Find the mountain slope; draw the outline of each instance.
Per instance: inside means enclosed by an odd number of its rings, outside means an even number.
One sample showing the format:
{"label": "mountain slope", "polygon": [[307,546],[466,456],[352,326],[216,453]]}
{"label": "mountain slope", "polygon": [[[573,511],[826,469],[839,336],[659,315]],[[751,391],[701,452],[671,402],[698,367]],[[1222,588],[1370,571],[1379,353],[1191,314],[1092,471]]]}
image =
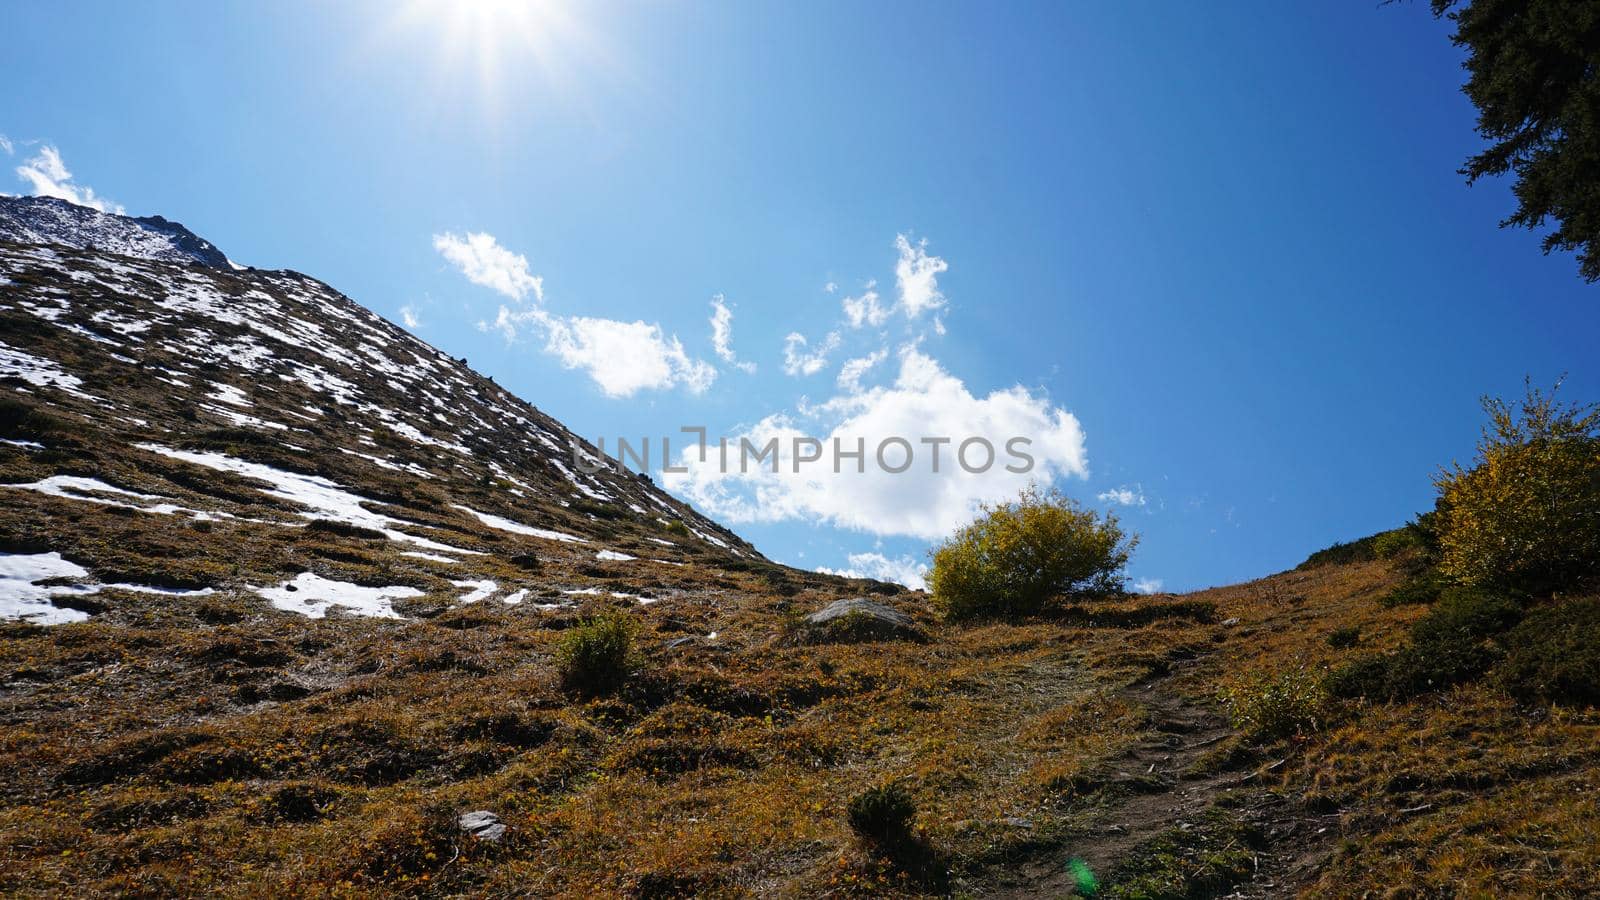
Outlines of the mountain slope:
{"label": "mountain slope", "polygon": [[181,225],[159,216],[136,218],[102,212],[54,198],[0,196],[0,236],[17,244],[51,244],[79,249],[95,249],[120,255],[174,263],[194,263],[215,268],[237,268],[218,248]]}
{"label": "mountain slope", "polygon": [[[1300,570],[1181,597],[1063,598],[1035,617],[960,626],[938,620],[917,592],[779,567],[642,479],[612,469],[586,475],[573,463],[566,429],[452,360],[308,277],[176,259],[111,254],[88,235],[140,226],[83,215],[86,231],[64,234],[52,212],[53,245],[0,241],[0,894],[23,896],[988,896],[1211,897],[1482,895],[1593,896],[1600,892],[1600,710],[1520,707],[1485,681],[1394,703],[1316,704],[1312,723],[1277,737],[1238,733],[1217,701],[1219,687],[1273,701],[1277,685],[1403,645],[1423,609],[1385,600],[1408,575],[1405,560],[1321,553]],[[561,654],[587,617],[619,615],[633,633],[622,685],[597,697],[563,680]],[[886,783],[900,786],[917,808],[910,841],[885,856],[851,831],[852,799]],[[886,635],[848,619],[820,629],[802,615],[863,592],[914,622]]]}
{"label": "mountain slope", "polygon": [[[503,547],[516,543],[516,554],[581,567],[640,560],[637,571],[703,553],[758,558],[747,544],[639,476],[600,464],[597,453],[558,423],[471,370],[313,279],[294,273],[200,264],[177,249],[199,240],[178,226],[152,233],[133,220],[86,211],[74,244],[99,244],[106,233],[170,236],[175,243],[116,243],[154,258],[56,244],[30,245],[0,240],[0,382],[11,399],[0,508],[13,512],[10,540],[67,554],[107,581],[151,569],[148,585],[204,589],[248,582],[261,590],[314,570],[297,547],[308,520],[327,541],[362,543],[369,568],[395,572],[394,585],[433,593],[458,580],[505,581]],[[97,501],[102,508],[206,522],[208,530],[188,538],[196,556],[165,566],[122,547],[90,552],[93,530],[59,534],[57,516],[29,517],[27,511],[79,510]],[[23,234],[65,239],[58,209],[32,201],[0,199],[0,209]],[[49,418],[56,441],[32,440],[23,418]],[[228,580],[202,571],[224,557],[232,561]],[[270,524],[277,526],[273,539],[233,546]],[[34,598],[38,616],[62,616]],[[387,537],[377,546],[353,528]]]}

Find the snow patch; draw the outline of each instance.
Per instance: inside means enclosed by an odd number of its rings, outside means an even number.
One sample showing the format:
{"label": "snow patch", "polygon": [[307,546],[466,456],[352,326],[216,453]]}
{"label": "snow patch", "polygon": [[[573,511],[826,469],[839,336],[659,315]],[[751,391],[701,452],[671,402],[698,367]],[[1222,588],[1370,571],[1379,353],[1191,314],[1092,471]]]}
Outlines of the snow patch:
{"label": "snow patch", "polygon": [[458,598],[458,602],[462,604],[474,603],[491,597],[498,589],[498,584],[492,580],[457,580],[452,582],[456,587],[470,589]]}
{"label": "snow patch", "polygon": [[315,619],[324,617],[330,609],[339,609],[353,615],[378,618],[403,619],[392,607],[392,600],[423,596],[423,591],[407,586],[366,587],[324,578],[307,571],[291,580],[272,587],[252,588],[255,592],[271,602],[273,607]]}
{"label": "snow patch", "polygon": [[545,529],[534,528],[517,522],[487,513],[480,512],[460,504],[451,504],[456,508],[472,514],[485,525],[499,530],[563,542],[587,543],[586,540],[572,535]]}
{"label": "snow patch", "polygon": [[80,379],[63,371],[59,365],[51,360],[29,354],[0,343],[0,376],[18,377],[36,387],[55,387],[71,395],[87,399],[95,399],[78,389],[83,384]]}
{"label": "snow patch", "polygon": [[205,596],[214,593],[212,589],[185,590],[121,583],[108,584],[44,585],[39,583],[56,579],[87,579],[90,573],[82,567],[62,558],[58,551],[38,554],[0,554],[0,619],[23,619],[35,624],[51,625],[85,621],[90,615],[80,610],[57,606],[51,602],[54,597],[88,596],[108,589],[179,597]]}
{"label": "snow patch", "polygon": [[296,503],[305,508],[301,515],[309,519],[321,518],[379,531],[391,540],[414,545],[423,549],[447,553],[480,555],[480,552],[452,546],[398,530],[398,526],[409,523],[366,509],[363,503],[372,501],[349,492],[327,478],[291,472],[209,451],[183,451],[152,444],[138,444],[139,448],[165,456],[209,468],[230,472],[267,483],[270,487],[262,489],[267,494]]}

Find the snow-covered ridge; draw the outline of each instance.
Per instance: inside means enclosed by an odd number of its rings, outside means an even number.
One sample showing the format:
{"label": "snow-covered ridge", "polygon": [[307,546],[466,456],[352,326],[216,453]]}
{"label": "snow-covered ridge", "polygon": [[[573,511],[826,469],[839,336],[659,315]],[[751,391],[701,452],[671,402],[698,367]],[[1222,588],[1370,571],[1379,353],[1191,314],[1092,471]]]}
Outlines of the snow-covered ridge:
{"label": "snow-covered ridge", "polygon": [[121,255],[169,262],[192,263],[221,268],[233,268],[234,264],[216,247],[179,224],[158,216],[137,218],[107,213],[48,197],[0,197],[0,238],[26,244],[53,244],[82,249],[95,249]]}
{"label": "snow-covered ridge", "polygon": [[[316,468],[358,495],[367,481],[422,480],[451,495],[466,484],[494,499],[452,506],[497,531],[567,543],[604,542],[594,531],[620,515],[650,529],[678,520],[705,543],[748,556],[750,546],[642,477],[607,467],[592,471],[597,452],[558,422],[447,355],[325,285],[296,272],[233,268],[213,246],[166,220],[135,220],[41,198],[0,198],[0,371],[0,384],[76,415],[129,430],[119,440],[177,451],[189,440],[218,432],[258,435],[251,441],[326,460]],[[191,445],[177,459],[274,484],[280,499],[304,502],[312,483],[281,472],[270,477]],[[353,508],[334,508],[304,504],[323,518],[405,535],[418,551],[456,555],[455,548],[427,546],[412,527],[366,520]],[[38,482],[34,491],[81,491],[82,485]],[[121,496],[120,502],[148,509],[154,501]]]}

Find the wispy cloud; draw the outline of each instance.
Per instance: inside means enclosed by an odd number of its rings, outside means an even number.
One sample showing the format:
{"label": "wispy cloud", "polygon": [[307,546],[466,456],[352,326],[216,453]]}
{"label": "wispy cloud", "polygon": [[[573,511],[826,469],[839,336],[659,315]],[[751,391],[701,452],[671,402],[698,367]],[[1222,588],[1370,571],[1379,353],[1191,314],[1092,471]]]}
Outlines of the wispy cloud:
{"label": "wispy cloud", "polygon": [[1154,578],[1142,578],[1137,580],[1133,584],[1133,588],[1135,592],[1143,594],[1152,594],[1160,592],[1162,590],[1164,583],[1162,579]]}
{"label": "wispy cloud", "polygon": [[1124,486],[1099,493],[1097,497],[1101,502],[1114,503],[1123,506],[1145,506],[1147,501],[1142,492],[1142,487],[1136,485],[1132,488]]}
{"label": "wispy cloud", "polygon": [[755,373],[756,363],[739,361],[731,345],[733,313],[727,305],[723,296],[719,294],[712,298],[713,313],[710,319],[713,347],[717,356],[725,362],[747,373]]}
{"label": "wispy cloud", "polygon": [[[57,148],[48,144],[40,147],[39,152],[14,169],[18,177],[30,185],[30,194],[55,198],[103,212],[120,214],[124,212],[123,206],[96,194],[92,188],[74,182],[72,174],[66,167]],[[8,139],[5,148],[8,155],[13,151],[13,146]]]}
{"label": "wispy cloud", "polygon": [[784,372],[792,376],[808,376],[816,374],[827,365],[827,357],[840,345],[840,335],[836,332],[830,332],[819,345],[812,347],[805,336],[797,332],[792,332],[786,336],[784,346]]}
{"label": "wispy cloud", "polygon": [[399,311],[404,325],[407,329],[415,331],[421,326],[421,321],[414,306],[409,304],[401,307]]}
{"label": "wispy cloud", "polygon": [[915,590],[925,590],[928,565],[905,555],[892,559],[875,552],[849,554],[847,558],[847,566],[839,569],[819,567],[818,572],[853,578],[866,578],[900,584]]}
{"label": "wispy cloud", "polygon": [[861,380],[867,372],[886,359],[888,354],[888,348],[882,348],[865,356],[850,359],[841,365],[836,381],[837,387],[849,394],[859,393],[862,389]]}
{"label": "wispy cloud", "polygon": [[937,276],[948,270],[948,265],[942,258],[926,254],[926,238],[914,244],[903,234],[897,236],[895,244],[899,254],[896,266],[896,279],[901,305],[909,318],[915,318],[925,311],[942,307],[945,303],[945,298],[938,288]]}
{"label": "wispy cloud", "polygon": [[0,151],[3,151],[8,156],[14,154],[15,146],[11,140],[5,134],[0,134]]}
{"label": "wispy cloud", "polygon": [[842,309],[851,328],[859,328],[866,326],[876,327],[885,324],[892,310],[881,305],[874,283],[869,283],[862,293],[855,297],[845,297],[842,302]]}
{"label": "wispy cloud", "polygon": [[543,302],[542,278],[531,274],[527,258],[502,247],[494,236],[484,232],[470,232],[463,237],[450,232],[433,235],[433,247],[471,282],[495,291],[520,303],[531,291],[536,302]]}

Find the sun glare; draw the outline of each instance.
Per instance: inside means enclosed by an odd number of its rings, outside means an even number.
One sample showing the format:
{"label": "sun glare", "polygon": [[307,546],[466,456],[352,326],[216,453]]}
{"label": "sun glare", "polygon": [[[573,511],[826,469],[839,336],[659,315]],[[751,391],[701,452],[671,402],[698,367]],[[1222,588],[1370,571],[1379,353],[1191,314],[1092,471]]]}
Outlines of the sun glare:
{"label": "sun glare", "polygon": [[593,39],[566,0],[410,0],[397,13],[386,31],[403,32],[407,38],[432,45],[434,80],[442,91],[448,91],[465,77],[473,81],[481,100],[493,110],[500,106],[503,92],[512,81],[533,74],[546,83],[564,88],[570,87],[575,69],[591,64],[597,55]]}

